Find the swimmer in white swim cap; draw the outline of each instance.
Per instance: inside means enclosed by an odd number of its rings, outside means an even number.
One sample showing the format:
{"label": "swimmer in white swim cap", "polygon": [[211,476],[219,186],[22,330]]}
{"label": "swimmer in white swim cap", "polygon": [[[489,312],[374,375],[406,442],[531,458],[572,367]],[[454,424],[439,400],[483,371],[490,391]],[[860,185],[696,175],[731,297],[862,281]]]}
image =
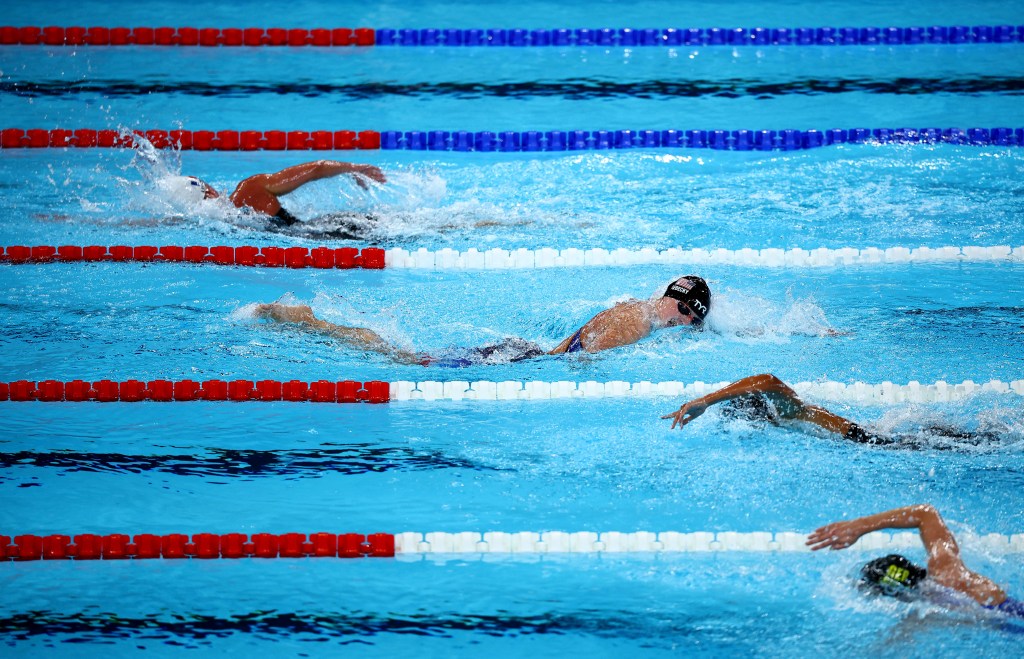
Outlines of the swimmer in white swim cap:
{"label": "swimmer in white swim cap", "polygon": [[[241,181],[229,196],[229,200],[238,208],[248,209],[267,216],[270,222],[277,227],[285,227],[300,221],[282,206],[279,197],[289,194],[309,182],[345,174],[352,175],[359,186],[367,188],[367,179],[380,183],[387,183],[385,175],[376,166],[325,160],[321,160],[293,166],[274,173],[257,174]],[[190,176],[178,176],[162,184],[172,190],[174,194],[192,203],[220,197],[218,191],[201,179]]]}
{"label": "swimmer in white swim cap", "polygon": [[192,176],[174,176],[161,181],[160,186],[177,199],[190,204],[195,204],[206,199],[218,198],[219,194],[214,188],[202,180]]}

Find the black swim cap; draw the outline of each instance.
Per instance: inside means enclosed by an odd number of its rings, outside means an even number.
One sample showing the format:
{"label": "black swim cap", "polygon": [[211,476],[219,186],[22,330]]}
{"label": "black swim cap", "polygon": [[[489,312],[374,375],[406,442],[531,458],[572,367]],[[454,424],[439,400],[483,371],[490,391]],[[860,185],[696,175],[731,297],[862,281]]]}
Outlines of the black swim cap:
{"label": "black swim cap", "polygon": [[908,594],[927,576],[927,570],[916,565],[901,555],[893,554],[873,560],[862,567],[860,586],[875,594],[881,594],[897,597]]}
{"label": "black swim cap", "polygon": [[664,296],[683,302],[691,309],[699,320],[703,321],[710,310],[711,304],[711,297],[710,290],[706,282],[700,277],[693,275],[687,275],[673,282],[666,290]]}

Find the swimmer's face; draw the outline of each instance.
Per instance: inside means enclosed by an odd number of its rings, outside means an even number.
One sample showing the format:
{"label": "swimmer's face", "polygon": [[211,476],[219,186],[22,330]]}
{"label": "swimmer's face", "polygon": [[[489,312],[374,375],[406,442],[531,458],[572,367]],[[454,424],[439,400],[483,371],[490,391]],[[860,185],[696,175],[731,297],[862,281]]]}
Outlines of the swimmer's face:
{"label": "swimmer's face", "polygon": [[661,302],[667,316],[665,319],[666,326],[673,327],[685,325],[697,328],[701,327],[703,323],[686,303],[667,297],[663,297]]}
{"label": "swimmer's face", "polygon": [[214,188],[204,181],[201,182],[203,186],[204,196],[204,200],[219,198],[219,194]]}

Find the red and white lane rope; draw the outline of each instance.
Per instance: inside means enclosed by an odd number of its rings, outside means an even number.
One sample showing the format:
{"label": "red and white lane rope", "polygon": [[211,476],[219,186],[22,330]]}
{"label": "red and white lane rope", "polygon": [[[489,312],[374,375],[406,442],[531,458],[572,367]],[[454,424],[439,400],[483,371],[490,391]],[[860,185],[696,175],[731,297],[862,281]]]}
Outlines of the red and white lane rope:
{"label": "red and white lane rope", "polygon": [[[395,534],[395,554],[494,554],[599,553],[760,552],[809,552],[806,542],[807,534],[794,532],[657,532],[577,532],[548,531],[511,533],[497,532],[426,533],[410,532]],[[922,546],[918,534],[906,532],[897,533],[873,532],[861,537],[850,549],[866,551],[903,550]],[[971,547],[996,553],[1024,553],[1024,534],[989,534],[971,539]]]}
{"label": "red and white lane rope", "polygon": [[[663,397],[695,398],[725,387],[729,382],[708,383],[607,381],[407,381],[339,381],[215,380],[128,380],[120,382],[105,379],[93,382],[81,380],[63,381],[56,380],[0,382],[0,401],[37,402],[190,402],[194,401],[356,403],[383,403],[395,401],[503,401]],[[881,405],[905,403],[937,403],[961,401],[979,394],[1024,396],[1024,380],[977,382],[966,380],[960,383],[937,382],[926,385],[913,380],[907,384],[821,381],[796,383],[792,387],[800,394],[814,399],[866,405]]]}
{"label": "red and white lane rope", "polygon": [[[591,532],[544,531],[540,532],[416,532],[360,534],[311,533],[257,534],[229,533],[165,534],[99,534],[0,535],[0,561],[165,559],[316,558],[345,558],[477,554],[501,555],[753,552],[809,552],[804,532]],[[919,534],[874,532],[862,536],[850,549],[856,551],[898,551],[920,547]],[[992,534],[965,539],[973,550],[996,554],[1024,553],[1024,534]]]}
{"label": "red and white lane rope", "polygon": [[862,248],[766,249],[639,249],[559,249],[550,248],[505,250],[494,248],[483,251],[472,248],[462,251],[447,248],[435,251],[422,248],[417,250],[343,247],[339,248],[323,247],[185,246],[22,246],[0,247],[0,262],[15,264],[59,262],[179,262],[222,265],[331,269],[336,268],[450,270],[497,270],[605,266],[666,265],[702,266],[717,265],[790,268],[943,263],[1024,262],[1024,246],[970,246]]}

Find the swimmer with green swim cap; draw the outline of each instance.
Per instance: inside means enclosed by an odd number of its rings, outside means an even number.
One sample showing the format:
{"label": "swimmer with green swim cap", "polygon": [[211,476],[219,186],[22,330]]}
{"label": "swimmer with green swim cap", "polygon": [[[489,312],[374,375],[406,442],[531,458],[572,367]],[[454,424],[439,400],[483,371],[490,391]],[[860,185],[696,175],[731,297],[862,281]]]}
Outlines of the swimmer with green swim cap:
{"label": "swimmer with green swim cap", "polygon": [[688,275],[671,282],[663,296],[645,300],[632,299],[618,304],[597,314],[572,335],[550,351],[523,339],[509,338],[497,344],[463,350],[459,355],[438,358],[397,348],[371,330],[337,325],[316,318],[308,305],[261,304],[257,307],[255,316],[283,322],[297,323],[304,328],[329,334],[355,347],[385,354],[402,363],[458,367],[484,363],[510,363],[541,356],[580,352],[593,353],[635,343],[657,330],[669,327],[686,326],[700,330],[711,308],[711,291],[703,279],[694,275]]}
{"label": "swimmer with green swim cap", "polygon": [[917,529],[927,554],[927,568],[919,567],[902,556],[894,554],[870,561],[861,568],[859,588],[868,593],[895,597],[906,600],[918,598],[923,586],[930,583],[964,595],[983,607],[996,610],[1013,617],[1024,618],[1024,603],[1011,597],[990,579],[967,568],[961,559],[958,544],[937,510],[932,505],[922,504],[903,507],[851,520],[831,523],[816,530],[809,535],[806,543],[814,552],[822,549],[841,550],[850,547],[862,536],[868,533],[885,529]]}

